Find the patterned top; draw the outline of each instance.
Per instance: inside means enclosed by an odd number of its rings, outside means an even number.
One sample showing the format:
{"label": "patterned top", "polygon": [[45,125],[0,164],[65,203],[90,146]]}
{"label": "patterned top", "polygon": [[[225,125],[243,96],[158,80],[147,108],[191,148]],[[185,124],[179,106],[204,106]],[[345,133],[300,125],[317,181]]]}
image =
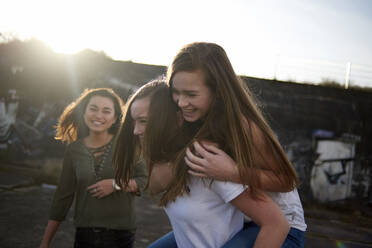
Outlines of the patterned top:
{"label": "patterned top", "polygon": [[[114,179],[114,171],[111,163],[112,159],[113,145],[101,148],[106,156],[105,160],[103,155],[94,157],[95,151],[91,152],[83,143],[81,139],[67,146],[63,162],[63,167],[59,184],[55,193],[51,208],[50,215],[50,220],[62,221],[64,220],[74,200],[75,200],[74,209],[74,222],[76,227],[103,227],[107,228],[133,231],[136,229],[135,212],[135,194],[122,191],[116,191],[106,197],[99,199],[94,197],[87,191],[87,187],[97,182],[96,174],[103,179]],[[147,179],[144,162],[140,162],[135,166],[133,179],[135,180],[140,190],[144,189]],[[102,165],[101,171],[97,173],[93,172],[96,164]]]}

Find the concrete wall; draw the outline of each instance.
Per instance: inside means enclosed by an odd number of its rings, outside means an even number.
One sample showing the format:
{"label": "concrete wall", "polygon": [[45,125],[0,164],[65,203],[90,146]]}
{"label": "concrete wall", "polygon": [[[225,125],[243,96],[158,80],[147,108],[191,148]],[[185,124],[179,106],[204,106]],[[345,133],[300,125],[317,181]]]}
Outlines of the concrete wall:
{"label": "concrete wall", "polygon": [[[278,137],[295,168],[301,181],[300,192],[303,200],[335,201],[349,198],[372,199],[372,195],[370,183],[372,163],[372,94],[365,91],[347,90],[335,88],[259,79],[255,78],[244,78],[251,90],[257,98],[268,121]],[[19,160],[46,158],[60,158],[63,154],[63,145],[53,139],[54,133],[53,127],[56,123],[58,117],[67,102],[45,102],[41,105],[35,105],[32,98],[19,98],[19,111],[14,127],[17,132],[13,133],[11,145],[6,151],[0,148],[0,159]],[[319,160],[320,157],[332,154],[333,146],[323,146],[322,141],[326,139],[344,144],[353,143],[353,156],[349,157],[347,161],[340,155],[328,157],[336,161],[330,162]],[[154,75],[163,73],[166,68],[156,67]],[[346,162],[345,174],[337,177],[337,173],[342,173]],[[108,83],[105,87],[116,87]],[[119,82],[125,82],[119,75]],[[326,176],[331,174],[331,180]],[[318,145],[324,147],[319,150]],[[337,184],[342,186],[342,191]],[[345,177],[351,179],[345,181]],[[140,85],[132,85],[136,87]],[[336,186],[337,190],[333,190]]]}
{"label": "concrete wall", "polygon": [[[262,106],[263,111],[268,121],[277,135],[291,161],[295,167],[301,182],[300,189],[303,200],[317,200],[323,202],[339,200],[347,198],[357,198],[370,200],[371,192],[370,180],[372,173],[372,93],[350,89],[346,90],[337,88],[282,82],[252,78],[244,78]],[[347,156],[349,160],[345,160],[344,153],[331,152],[339,146],[352,146],[352,152]],[[343,167],[346,174],[339,176],[336,181],[337,173],[343,173]],[[325,157],[335,160],[331,162],[323,161]],[[329,182],[329,175],[334,176],[335,181]],[[324,139],[331,141],[324,144]]]}

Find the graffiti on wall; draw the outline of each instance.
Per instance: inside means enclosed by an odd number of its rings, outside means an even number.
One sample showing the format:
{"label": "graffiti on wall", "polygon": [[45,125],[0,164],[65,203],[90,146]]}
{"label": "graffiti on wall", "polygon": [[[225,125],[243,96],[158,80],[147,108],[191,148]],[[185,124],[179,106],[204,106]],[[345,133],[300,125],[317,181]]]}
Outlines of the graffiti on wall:
{"label": "graffiti on wall", "polygon": [[294,167],[300,182],[299,189],[302,200],[310,202],[314,200],[321,202],[326,202],[342,200],[350,198],[359,199],[369,197],[372,203],[372,194],[371,190],[372,186],[370,182],[372,177],[372,158],[363,158],[356,155],[356,146],[361,139],[361,137],[352,134],[346,133],[337,136],[332,132],[324,130],[314,130],[313,135],[309,137],[303,133],[298,133],[291,137],[291,142],[284,146],[287,155]]}
{"label": "graffiti on wall", "polygon": [[351,194],[351,188],[355,149],[355,144],[336,140],[316,140],[316,153],[320,155],[315,162],[312,170],[310,184],[314,198],[322,202],[340,200],[348,198]]}
{"label": "graffiti on wall", "polygon": [[50,155],[56,150],[53,142],[54,132],[53,126],[55,125],[57,120],[55,116],[56,110],[55,105],[45,103],[39,110],[30,105],[25,107],[25,113],[19,116],[19,100],[15,90],[9,90],[8,95],[0,99],[0,159],[5,161],[18,162],[31,159],[39,159],[47,154]]}
{"label": "graffiti on wall", "polygon": [[311,200],[310,183],[310,177],[311,169],[313,165],[314,155],[311,138],[298,135],[290,144],[285,146],[285,151],[289,159],[293,165],[297,174],[300,183],[299,188],[303,200]]}
{"label": "graffiti on wall", "polygon": [[314,150],[317,155],[317,158],[314,162],[311,172],[310,185],[313,198],[321,202],[325,202],[341,200],[358,197],[360,198],[365,197],[368,195],[370,181],[371,167],[369,166],[363,166],[364,160],[355,156],[355,150],[356,144],[360,141],[360,137],[350,134],[344,134],[340,137],[333,137],[328,133],[322,133],[323,137],[315,136]]}

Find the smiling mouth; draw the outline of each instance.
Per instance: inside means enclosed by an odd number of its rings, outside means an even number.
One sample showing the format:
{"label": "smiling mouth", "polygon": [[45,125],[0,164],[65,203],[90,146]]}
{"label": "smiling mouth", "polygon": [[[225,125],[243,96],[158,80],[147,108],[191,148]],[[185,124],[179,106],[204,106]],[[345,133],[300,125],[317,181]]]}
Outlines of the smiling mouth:
{"label": "smiling mouth", "polygon": [[91,122],[95,125],[102,125],[105,123],[97,121],[93,121]]}
{"label": "smiling mouth", "polygon": [[193,109],[186,109],[188,110],[183,109],[182,112],[184,114],[192,114],[192,113],[196,111]]}

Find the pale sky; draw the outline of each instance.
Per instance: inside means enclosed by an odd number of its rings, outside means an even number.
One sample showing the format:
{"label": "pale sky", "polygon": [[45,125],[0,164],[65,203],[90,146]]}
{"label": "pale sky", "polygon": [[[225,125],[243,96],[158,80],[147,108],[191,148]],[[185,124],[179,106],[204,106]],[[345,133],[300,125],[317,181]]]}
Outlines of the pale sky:
{"label": "pale sky", "polygon": [[4,34],[14,34],[22,38],[36,38],[44,42],[57,52],[64,53],[73,53],[86,48],[103,51],[115,60],[131,60],[135,62],[168,66],[173,57],[182,46],[190,42],[201,41],[215,42],[224,47],[237,73],[242,75],[285,80],[318,82],[326,78],[344,83],[347,69],[347,62],[351,63],[350,83],[372,87],[372,0],[230,0],[189,0],[185,1],[169,0],[115,0],[96,1],[74,0],[57,1],[53,0],[0,0],[0,32]]}

